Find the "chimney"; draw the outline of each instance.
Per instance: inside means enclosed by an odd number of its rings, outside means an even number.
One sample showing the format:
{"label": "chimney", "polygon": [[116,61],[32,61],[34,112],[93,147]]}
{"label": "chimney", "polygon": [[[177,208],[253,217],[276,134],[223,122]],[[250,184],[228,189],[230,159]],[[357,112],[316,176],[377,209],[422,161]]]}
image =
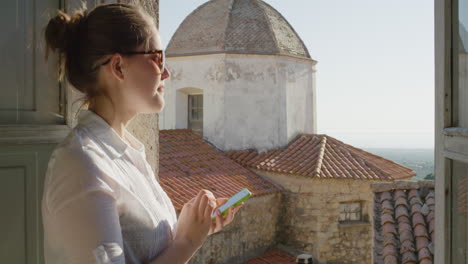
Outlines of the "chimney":
{"label": "chimney", "polygon": [[302,255],[298,255],[296,259],[296,263],[301,264],[313,264],[312,255],[308,254],[300,254]]}

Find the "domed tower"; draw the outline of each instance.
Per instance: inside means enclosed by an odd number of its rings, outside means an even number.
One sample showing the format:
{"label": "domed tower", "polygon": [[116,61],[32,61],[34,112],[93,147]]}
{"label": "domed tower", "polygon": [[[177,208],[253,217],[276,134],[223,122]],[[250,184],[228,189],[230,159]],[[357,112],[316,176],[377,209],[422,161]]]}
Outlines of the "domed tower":
{"label": "domed tower", "polygon": [[311,57],[302,40],[282,15],[268,4],[259,0],[212,0],[202,5],[192,12],[181,24],[169,42],[166,52],[168,64],[172,77],[166,81],[166,107],[160,115],[160,129],[177,129],[190,128],[202,134],[204,138],[223,151],[232,150],[253,149],[264,151],[284,146],[299,133],[316,133],[316,115],[315,62]]}

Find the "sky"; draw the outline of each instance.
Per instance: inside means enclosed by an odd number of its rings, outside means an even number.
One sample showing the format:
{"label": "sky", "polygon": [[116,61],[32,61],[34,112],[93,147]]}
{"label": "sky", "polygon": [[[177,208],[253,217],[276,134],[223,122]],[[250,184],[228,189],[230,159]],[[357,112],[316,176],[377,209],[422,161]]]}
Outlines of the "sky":
{"label": "sky", "polygon": [[[359,148],[418,148],[431,149],[434,145],[434,18],[433,1],[423,0],[395,0],[389,1],[371,0],[264,0],[285,17],[302,39],[314,60],[318,61],[316,74],[317,104],[317,133],[331,136]],[[160,30],[164,47],[185,17],[207,0],[160,0]]]}

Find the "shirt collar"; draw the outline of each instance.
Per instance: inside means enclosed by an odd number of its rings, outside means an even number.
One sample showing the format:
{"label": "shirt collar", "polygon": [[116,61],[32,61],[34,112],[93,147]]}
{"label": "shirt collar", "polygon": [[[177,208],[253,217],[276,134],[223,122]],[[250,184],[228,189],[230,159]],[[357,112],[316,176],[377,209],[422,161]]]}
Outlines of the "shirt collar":
{"label": "shirt collar", "polygon": [[145,156],[145,148],[143,144],[137,139],[126,129],[124,129],[124,137],[130,144],[123,140],[111,126],[101,117],[92,111],[87,109],[82,109],[79,114],[78,119],[78,124],[84,126],[91,132],[93,136],[97,138],[99,142],[102,147],[111,158],[114,159],[122,156],[127,149],[130,148],[136,151]]}

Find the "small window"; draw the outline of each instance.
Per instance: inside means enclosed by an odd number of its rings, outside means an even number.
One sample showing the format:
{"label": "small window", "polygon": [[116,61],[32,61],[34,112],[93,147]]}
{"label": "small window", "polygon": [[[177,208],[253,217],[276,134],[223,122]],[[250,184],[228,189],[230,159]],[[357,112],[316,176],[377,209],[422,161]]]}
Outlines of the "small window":
{"label": "small window", "polygon": [[203,126],[203,95],[189,95],[188,98],[188,128],[193,130],[194,133],[198,134],[202,134]]}
{"label": "small window", "polygon": [[363,221],[362,212],[362,206],[361,202],[348,202],[344,203],[340,203],[340,210],[339,221],[342,222],[352,222]]}

